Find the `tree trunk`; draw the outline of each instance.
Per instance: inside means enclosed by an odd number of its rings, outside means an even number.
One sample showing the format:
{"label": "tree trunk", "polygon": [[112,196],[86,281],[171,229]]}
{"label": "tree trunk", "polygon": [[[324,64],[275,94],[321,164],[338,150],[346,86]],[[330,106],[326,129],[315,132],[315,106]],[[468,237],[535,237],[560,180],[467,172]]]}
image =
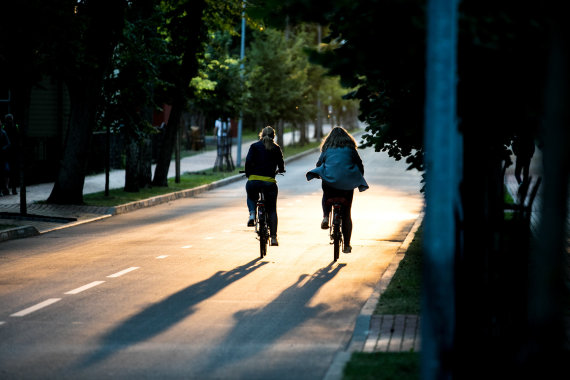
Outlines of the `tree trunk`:
{"label": "tree trunk", "polygon": [[157,162],[155,169],[154,177],[152,183],[155,186],[159,186],[164,187],[168,186],[168,176],[169,168],[178,131],[178,127],[183,109],[183,99],[177,99],[176,103],[172,105],[172,107],[168,122],[164,129],[164,133],[161,145],[161,148],[158,153]]}
{"label": "tree trunk", "polygon": [[148,188],[152,186],[152,141],[148,136],[140,140],[139,147],[139,173],[138,177],[139,181],[139,188]]}
{"label": "tree trunk", "polygon": [[95,99],[88,94],[92,91],[86,83],[85,86],[77,85],[75,90],[70,88],[71,104],[71,118],[65,140],[63,156],[55,183],[47,202],[57,204],[83,204],[83,190],[87,160],[88,147],[91,139],[93,120],[94,122],[96,104]]}
{"label": "tree trunk", "polygon": [[205,0],[188,1],[185,5],[185,16],[175,24],[181,26],[180,30],[175,30],[172,32],[180,34],[182,32],[189,38],[185,41],[178,41],[183,47],[182,51],[175,53],[183,58],[178,71],[178,75],[175,75],[176,81],[176,87],[171,111],[158,155],[153,181],[153,185],[158,186],[167,186],[169,168],[182,114],[186,107],[188,94],[188,88],[190,81],[196,74],[198,70],[198,62],[196,57],[202,43],[206,39],[207,34],[202,17],[206,4]]}

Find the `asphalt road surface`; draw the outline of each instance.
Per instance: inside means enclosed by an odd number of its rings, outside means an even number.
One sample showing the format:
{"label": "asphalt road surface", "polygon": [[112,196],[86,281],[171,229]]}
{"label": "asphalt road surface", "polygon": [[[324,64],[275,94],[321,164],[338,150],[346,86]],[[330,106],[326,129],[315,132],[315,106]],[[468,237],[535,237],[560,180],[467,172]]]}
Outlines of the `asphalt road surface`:
{"label": "asphalt road surface", "polygon": [[370,189],[354,196],[352,254],[343,254],[335,264],[327,231],[321,230],[320,180],[306,181],[305,172],[315,166],[318,152],[288,164],[286,176],[278,177],[279,247],[269,247],[267,257],[259,259],[259,245],[252,228],[246,227],[245,180],[200,195],[31,238],[0,243],[0,379],[322,379],[336,354],[350,342],[357,316],[422,208],[420,174],[405,170],[405,164],[369,150],[360,150]]}

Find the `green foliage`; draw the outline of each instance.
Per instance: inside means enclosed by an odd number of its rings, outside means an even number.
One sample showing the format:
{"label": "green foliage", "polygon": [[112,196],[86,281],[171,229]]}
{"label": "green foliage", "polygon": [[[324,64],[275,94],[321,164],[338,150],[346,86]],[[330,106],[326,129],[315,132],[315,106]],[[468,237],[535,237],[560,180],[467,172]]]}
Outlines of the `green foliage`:
{"label": "green foliage", "polygon": [[211,32],[208,45],[203,56],[200,60],[200,69],[197,76],[192,79],[191,86],[194,92],[192,103],[192,108],[197,109],[213,118],[235,118],[241,110],[244,86],[240,69],[240,62],[238,58],[231,55],[230,50],[232,40],[229,30],[219,32]]}
{"label": "green foliage", "polygon": [[[345,86],[357,89],[348,96],[360,103],[361,119],[367,123],[364,145],[387,152],[397,160],[406,158],[411,168],[423,170],[423,134],[425,51],[426,29],[425,0],[374,0],[363,2],[344,0],[306,2],[301,0],[257,0],[249,3],[251,13],[284,29],[287,22],[294,25],[304,22],[316,22],[328,27],[328,35],[325,40],[332,48],[320,52],[314,51],[312,59],[323,64],[331,75],[338,75]],[[458,108],[461,128],[484,134],[492,153],[499,159],[507,159],[507,148],[514,136],[523,132],[535,137],[541,108],[542,85],[546,53],[545,8],[525,3],[482,1],[460,1],[458,65]]]}
{"label": "green foliage", "polygon": [[357,352],[352,354],[351,360],[347,364],[344,370],[343,380],[415,380],[420,379],[420,353],[367,353]]}
{"label": "green foliage", "polygon": [[136,2],[128,9],[122,38],[116,47],[113,57],[113,70],[109,73],[104,86],[106,99],[105,106],[102,112],[103,117],[100,121],[104,125],[118,129],[132,137],[142,137],[154,132],[151,123],[152,111],[159,107],[154,102],[154,88],[165,84],[159,78],[161,64],[175,58],[168,54],[165,40],[157,32],[157,28],[163,17],[159,7],[151,1],[138,6]]}
{"label": "green foliage", "polygon": [[422,269],[422,236],[423,228],[420,227],[416,233],[412,242],[408,248],[404,257],[400,263],[396,272],[387,288],[381,296],[375,310],[375,314],[420,314],[420,308]]}

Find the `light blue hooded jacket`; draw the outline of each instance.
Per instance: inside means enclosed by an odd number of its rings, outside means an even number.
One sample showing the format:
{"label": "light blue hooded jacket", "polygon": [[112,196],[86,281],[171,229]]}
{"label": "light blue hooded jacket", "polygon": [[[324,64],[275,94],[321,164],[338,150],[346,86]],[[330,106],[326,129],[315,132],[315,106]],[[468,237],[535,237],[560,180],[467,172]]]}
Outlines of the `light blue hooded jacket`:
{"label": "light blue hooded jacket", "polygon": [[329,148],[321,153],[317,163],[317,167],[306,173],[306,177],[308,181],[315,178],[320,178],[329,185],[334,188],[342,190],[352,190],[357,188],[362,192],[369,188],[367,183],[363,176],[364,170],[361,159],[356,150],[350,147],[343,147],[341,148]]}

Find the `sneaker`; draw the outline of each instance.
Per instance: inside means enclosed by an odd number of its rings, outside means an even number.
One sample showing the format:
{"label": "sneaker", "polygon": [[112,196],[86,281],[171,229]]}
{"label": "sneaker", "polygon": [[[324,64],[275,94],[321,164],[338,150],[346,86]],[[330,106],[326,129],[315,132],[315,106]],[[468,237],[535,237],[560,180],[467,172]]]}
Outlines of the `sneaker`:
{"label": "sneaker", "polygon": [[347,253],[345,254],[351,253],[352,248],[351,247],[350,245],[344,245],[343,249],[343,253]]}
{"label": "sneaker", "polygon": [[276,246],[280,245],[278,243],[277,237],[273,236],[272,238],[271,236],[271,240],[270,245],[272,246]]}
{"label": "sneaker", "polygon": [[329,227],[329,217],[327,216],[325,216],[322,221],[321,224],[321,229],[328,229]]}
{"label": "sneaker", "polygon": [[249,218],[247,224],[248,227],[252,227],[255,226],[255,213],[250,213]]}

